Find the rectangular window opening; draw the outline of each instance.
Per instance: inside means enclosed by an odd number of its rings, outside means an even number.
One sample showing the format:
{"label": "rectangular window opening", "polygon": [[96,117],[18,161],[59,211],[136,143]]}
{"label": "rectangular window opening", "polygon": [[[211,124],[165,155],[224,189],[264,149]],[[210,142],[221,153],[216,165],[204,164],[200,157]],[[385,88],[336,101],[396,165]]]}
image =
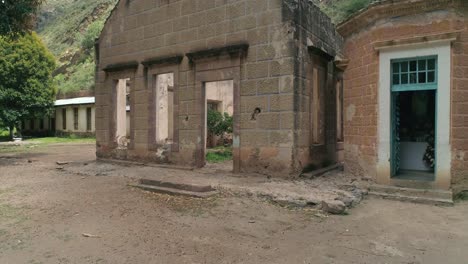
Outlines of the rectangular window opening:
{"label": "rectangular window opening", "polygon": [[395,60],[392,64],[392,90],[405,91],[411,88],[413,86],[418,85],[420,90],[429,90],[434,88],[437,83],[436,72],[437,59],[433,57],[427,58],[420,58],[400,60]]}
{"label": "rectangular window opening", "polygon": [[92,110],[89,106],[86,110],[86,118],[87,126],[86,124],[87,131],[91,131],[92,129]]}
{"label": "rectangular window opening", "polygon": [[79,128],[79,109],[77,108],[75,108],[73,109],[74,113],[74,130],[78,130]]}
{"label": "rectangular window opening", "polygon": [[114,85],[115,93],[115,114],[114,118],[116,126],[115,139],[120,149],[121,148],[126,148],[130,142],[131,128],[130,130],[131,108],[131,82],[129,78],[125,79],[119,79],[115,81],[115,87]]}
{"label": "rectangular window opening", "polygon": [[155,99],[156,103],[156,142],[159,144],[169,144],[173,143],[174,133],[174,74],[172,73],[158,74],[155,79],[156,97]]}
{"label": "rectangular window opening", "polygon": [[67,128],[67,110],[68,109],[64,108],[62,110],[62,126],[63,130],[66,130]]}

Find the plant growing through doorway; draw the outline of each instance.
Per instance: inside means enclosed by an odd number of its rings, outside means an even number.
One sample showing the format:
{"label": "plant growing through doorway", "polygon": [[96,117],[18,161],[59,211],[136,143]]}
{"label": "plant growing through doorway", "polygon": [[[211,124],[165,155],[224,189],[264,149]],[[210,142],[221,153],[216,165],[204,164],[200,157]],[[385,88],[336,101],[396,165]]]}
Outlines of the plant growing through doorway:
{"label": "plant growing through doorway", "polygon": [[208,108],[207,119],[207,126],[208,132],[221,137],[223,142],[225,142],[225,136],[228,134],[232,134],[233,132],[233,117],[231,116],[227,113],[226,112],[223,114],[215,110],[209,109]]}
{"label": "plant growing through doorway", "polygon": [[207,150],[206,159],[207,162],[212,163],[220,163],[232,160],[233,156],[231,147],[220,146]]}

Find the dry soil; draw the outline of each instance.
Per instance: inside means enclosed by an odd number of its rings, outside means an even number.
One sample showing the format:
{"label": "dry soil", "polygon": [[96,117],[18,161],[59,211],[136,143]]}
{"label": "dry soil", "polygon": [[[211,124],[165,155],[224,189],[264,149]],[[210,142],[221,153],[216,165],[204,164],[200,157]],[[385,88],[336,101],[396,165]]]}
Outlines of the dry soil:
{"label": "dry soil", "polygon": [[325,216],[313,210],[289,209],[250,197],[224,194],[205,200],[175,197],[147,193],[128,186],[130,179],[124,176],[111,174],[92,176],[62,170],[56,161],[71,161],[85,164],[94,160],[94,145],[52,145],[25,152],[0,154],[0,263],[164,263],[374,263],[461,263],[468,263],[468,202],[459,202],[453,207],[439,207],[368,198],[344,216]]}

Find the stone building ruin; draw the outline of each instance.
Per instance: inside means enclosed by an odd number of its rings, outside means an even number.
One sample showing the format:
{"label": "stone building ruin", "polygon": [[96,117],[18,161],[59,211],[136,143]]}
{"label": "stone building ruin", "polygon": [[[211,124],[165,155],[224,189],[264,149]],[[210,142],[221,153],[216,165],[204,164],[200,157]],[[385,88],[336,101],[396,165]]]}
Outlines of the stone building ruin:
{"label": "stone building ruin", "polygon": [[[345,171],[352,175],[369,177],[377,184],[403,187],[444,190],[453,189],[460,191],[468,188],[468,83],[468,45],[467,0],[389,0],[377,1],[336,27],[310,0],[121,0],[111,14],[96,45],[96,130],[98,158],[120,159],[170,164],[199,168],[204,166],[207,142],[206,113],[212,103],[228,101],[234,118],[233,133],[233,172],[254,172],[283,177],[297,176],[305,167],[316,169],[343,162]],[[122,80],[129,85],[129,106],[124,105]],[[130,108],[128,124],[123,117],[124,107]],[[212,93],[213,86],[227,87]],[[213,94],[222,94],[225,99],[213,98]],[[122,142],[124,125],[127,132]]]}
{"label": "stone building ruin", "polygon": [[[97,107],[97,157],[168,163],[183,166],[203,167],[205,163],[207,101],[214,101],[210,87],[217,82],[229,82],[232,87],[228,87],[232,114],[234,118],[233,147],[233,168],[235,172],[259,172],[285,177],[299,173],[306,166],[312,163],[318,167],[339,161],[342,147],[337,138],[336,105],[336,92],[341,74],[333,61],[338,57],[343,41],[328,17],[309,1],[262,0],[258,1],[185,1],[121,0],[108,20],[97,45],[98,60],[96,97]],[[124,108],[122,80],[130,85],[130,123],[126,124],[123,118]],[[124,127],[129,130],[129,136],[123,137]]]}

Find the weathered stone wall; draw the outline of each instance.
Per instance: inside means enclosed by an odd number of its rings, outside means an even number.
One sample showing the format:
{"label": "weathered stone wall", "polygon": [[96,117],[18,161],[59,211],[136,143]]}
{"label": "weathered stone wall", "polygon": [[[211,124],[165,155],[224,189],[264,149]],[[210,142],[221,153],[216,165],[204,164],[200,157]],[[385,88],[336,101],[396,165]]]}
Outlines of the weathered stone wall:
{"label": "weathered stone wall", "polygon": [[354,175],[376,177],[377,156],[378,110],[379,54],[374,48],[373,43],[383,41],[392,41],[420,36],[427,36],[452,32],[458,32],[457,39],[452,45],[452,97],[451,108],[452,118],[451,122],[452,170],[452,184],[454,189],[468,187],[468,154],[468,123],[468,25],[466,18],[466,3],[457,0],[437,1],[431,1],[431,3],[423,1],[419,3],[395,3],[381,6],[370,10],[351,21],[339,26],[338,30],[345,36],[344,54],[350,61],[344,74],[345,140],[345,170]]}
{"label": "weathered stone wall", "polygon": [[[307,12],[311,8],[309,1],[269,0],[248,0],[230,1],[208,0],[121,0],[106,24],[99,41],[96,94],[97,142],[97,153],[99,157],[107,157],[168,162],[183,165],[201,166],[200,161],[203,152],[200,147],[203,136],[203,87],[200,80],[219,81],[228,76],[239,78],[233,85],[238,92],[233,101],[239,105],[234,117],[238,138],[234,137],[234,144],[238,151],[233,154],[241,171],[251,171],[286,176],[296,170],[294,149],[299,137],[294,128],[299,125],[296,114],[298,107],[297,67],[300,62],[296,56],[307,55],[307,47],[299,53],[295,43],[309,43],[333,54],[333,39],[326,37],[321,25],[313,20],[294,21],[292,14],[298,11]],[[177,144],[170,146],[159,146],[152,144],[153,111],[151,102],[152,88],[151,76],[161,68],[175,66],[175,105]],[[113,127],[113,79],[130,78],[132,85],[132,122],[131,143],[127,150],[116,150],[112,133]],[[191,60],[185,55],[200,51],[240,44],[248,44],[248,51],[239,57],[225,53]],[[164,58],[181,56],[181,63],[172,61],[159,65],[145,67],[140,63],[155,58]],[[106,67],[124,63],[132,67],[105,73]],[[308,38],[295,39],[297,27],[306,30]],[[209,76],[221,76],[220,79],[210,79]],[[262,111],[253,116],[256,109]]]}
{"label": "weathered stone wall", "polygon": [[[310,1],[302,1],[288,0],[284,2],[283,15],[285,20],[292,24],[294,31],[294,38],[290,43],[294,59],[294,129],[294,152],[293,165],[295,170],[299,171],[304,167],[310,164],[317,168],[336,162],[336,105],[334,85],[334,66],[332,62],[342,51],[343,39],[336,30],[330,19],[323,13]],[[325,115],[321,121],[324,125],[325,135],[325,141],[323,145],[314,145],[311,141],[312,135],[311,112],[313,79],[312,70],[316,62],[312,58],[312,54],[326,65],[327,76],[326,87],[320,97]]]}

